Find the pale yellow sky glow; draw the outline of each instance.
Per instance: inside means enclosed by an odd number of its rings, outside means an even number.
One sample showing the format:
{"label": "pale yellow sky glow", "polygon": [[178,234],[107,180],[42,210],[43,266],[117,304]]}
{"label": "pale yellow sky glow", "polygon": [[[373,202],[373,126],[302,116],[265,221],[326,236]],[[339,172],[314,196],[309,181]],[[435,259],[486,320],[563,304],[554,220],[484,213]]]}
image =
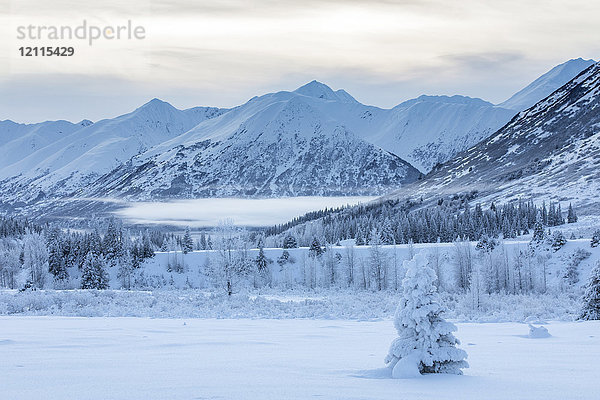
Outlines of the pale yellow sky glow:
{"label": "pale yellow sky glow", "polygon": [[[388,108],[420,94],[463,94],[498,103],[555,65],[571,58],[600,58],[600,32],[597,28],[600,3],[591,1],[518,1],[514,0],[449,2],[440,0],[368,1],[357,0],[257,1],[234,1],[146,0],[87,2],[68,0],[1,0],[0,13],[0,118],[28,122],[49,119],[97,119],[127,112],[156,96],[180,108],[201,105],[233,106],[266,92],[293,89],[315,78],[335,88],[344,88],[362,102]],[[80,25],[83,20],[99,26],[127,24],[127,19],[146,28],[145,40],[99,40],[90,47],[85,40],[17,40],[17,27],[30,25]],[[20,57],[19,46],[43,46],[72,45],[77,53],[72,57]]]}

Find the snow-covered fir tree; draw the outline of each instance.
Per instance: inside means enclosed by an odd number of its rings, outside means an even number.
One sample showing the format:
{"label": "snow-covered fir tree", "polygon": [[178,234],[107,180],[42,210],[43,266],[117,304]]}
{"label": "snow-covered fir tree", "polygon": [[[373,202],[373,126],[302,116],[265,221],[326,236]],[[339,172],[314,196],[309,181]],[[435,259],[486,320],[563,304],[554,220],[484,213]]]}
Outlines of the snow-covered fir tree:
{"label": "snow-covered fir tree", "polygon": [[567,217],[567,222],[570,223],[574,223],[578,221],[578,218],[573,208],[571,202],[569,205]]}
{"label": "snow-covered fir tree", "polygon": [[552,248],[555,252],[559,250],[567,243],[567,240],[562,231],[556,230],[549,237],[549,242]]}
{"label": "snow-covered fir tree", "polygon": [[61,243],[58,229],[50,229],[47,240],[48,256],[48,265],[49,271],[54,277],[55,281],[65,281],[68,277],[68,273],[66,267],[66,258],[64,253],[65,251],[65,246]]}
{"label": "snow-covered fir tree", "polygon": [[594,248],[599,246],[600,244],[600,230],[595,230],[592,236],[590,246]]}
{"label": "snow-covered fir tree", "polygon": [[538,213],[536,219],[535,225],[534,226],[533,233],[531,241],[532,244],[539,244],[545,241],[546,235],[545,230],[544,232],[543,218],[542,213]]}
{"label": "snow-covered fir tree", "polygon": [[194,246],[192,237],[191,236],[190,230],[189,226],[187,227],[186,227],[184,236],[182,240],[181,247],[184,254],[186,254],[192,251],[193,251],[193,246]]}
{"label": "snow-covered fir tree", "polygon": [[109,285],[109,276],[105,268],[103,257],[99,256],[95,252],[90,252],[86,257],[82,271],[81,282],[81,289],[108,289]]}
{"label": "snow-covered fir tree", "polygon": [[290,235],[286,235],[283,241],[282,247],[285,249],[297,248],[298,246],[297,242],[294,236]]}
{"label": "snow-covered fir tree", "polygon": [[283,240],[283,248],[286,249],[294,249],[298,247],[298,242],[297,242],[295,237],[291,235],[287,235]]}
{"label": "snow-covered fir tree", "polygon": [[290,259],[290,253],[287,251],[289,250],[283,250],[283,251],[280,257],[278,257],[277,262],[277,263],[282,269],[288,262],[292,262]]}
{"label": "snow-covered fir tree", "polygon": [[600,320],[600,263],[599,261],[592,270],[584,293],[582,311],[579,319],[586,320]]}
{"label": "snow-covered fir tree", "polygon": [[268,265],[273,262],[272,261],[266,257],[263,247],[259,247],[259,252],[255,260],[256,267],[259,274],[263,274],[267,272],[268,270]]}
{"label": "snow-covered fir tree", "polygon": [[117,266],[119,258],[123,256],[123,233],[121,225],[113,218],[111,218],[108,223],[107,231],[102,241],[102,255],[104,253],[107,264],[111,267]]}
{"label": "snow-covered fir tree", "polygon": [[200,250],[207,250],[208,248],[208,246],[206,238],[206,234],[203,232],[202,231],[200,238]]}
{"label": "snow-covered fir tree", "polygon": [[405,261],[406,275],[403,281],[403,294],[396,312],[394,324],[399,336],[392,342],[389,352],[385,360],[392,370],[392,376],[396,378],[410,377],[424,373],[439,373],[462,374],[461,368],[467,368],[468,364],[465,360],[467,356],[465,351],[456,347],[461,342],[452,334],[456,329],[455,325],[442,319],[444,309],[440,302],[434,282],[436,278],[435,273],[427,264],[426,255],[420,252],[411,260]]}
{"label": "snow-covered fir tree", "polygon": [[314,258],[315,257],[320,257],[323,253],[324,251],[316,237],[314,237],[310,247],[309,250],[309,256]]}

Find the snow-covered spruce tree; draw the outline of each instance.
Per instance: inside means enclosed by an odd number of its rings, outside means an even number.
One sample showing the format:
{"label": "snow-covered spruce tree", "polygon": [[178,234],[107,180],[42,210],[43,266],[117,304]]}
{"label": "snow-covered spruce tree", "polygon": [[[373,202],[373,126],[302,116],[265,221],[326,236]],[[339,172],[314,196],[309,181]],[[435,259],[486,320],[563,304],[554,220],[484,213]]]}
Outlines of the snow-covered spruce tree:
{"label": "snow-covered spruce tree", "polygon": [[182,240],[181,246],[182,248],[183,254],[186,254],[192,251],[193,251],[194,244],[191,235],[189,226],[187,227],[186,227],[184,236]]}
{"label": "snow-covered spruce tree", "polygon": [[542,215],[538,212],[537,216],[536,217],[536,222],[535,222],[533,235],[531,240],[531,244],[537,244],[541,243],[545,240],[546,236],[543,225]]}
{"label": "snow-covered spruce tree", "polygon": [[289,234],[284,238],[283,243],[283,248],[286,249],[297,248],[298,246],[297,242],[295,238],[295,237],[290,234]]}
{"label": "snow-covered spruce tree", "polygon": [[397,310],[394,323],[399,335],[392,343],[385,361],[392,369],[392,377],[397,378],[411,377],[423,373],[439,373],[462,374],[461,368],[467,368],[468,364],[465,360],[467,356],[465,351],[456,347],[461,342],[452,334],[456,329],[455,325],[444,320],[441,316],[445,308],[440,304],[438,293],[434,283],[436,279],[435,273],[427,264],[427,257],[422,252],[415,255],[413,259],[405,261],[404,265],[407,270],[403,283],[403,295]]}
{"label": "snow-covered spruce tree", "polygon": [[111,218],[108,223],[107,231],[102,241],[102,252],[105,256],[106,261],[109,267],[116,267],[119,259],[123,253],[123,231],[120,223],[113,218]]}
{"label": "snow-covered spruce tree", "polygon": [[596,266],[592,269],[589,280],[587,284],[583,298],[583,305],[581,314],[579,319],[584,320],[600,320],[600,262],[598,262]]}
{"label": "snow-covered spruce tree", "polygon": [[[259,281],[260,279],[262,285],[266,284],[270,284],[271,279],[270,272],[268,265],[274,262],[267,257],[264,252],[264,247],[259,247],[259,253],[255,259],[254,262],[256,266],[256,271],[258,275]],[[257,284],[256,279],[255,281],[255,287]]]}
{"label": "snow-covered spruce tree", "polygon": [[570,223],[574,223],[578,221],[578,218],[573,208],[571,202],[569,205],[567,218],[567,222]]}
{"label": "snow-covered spruce tree", "polygon": [[200,250],[207,250],[207,244],[206,235],[203,231],[201,234],[200,241]]}
{"label": "snow-covered spruce tree", "polygon": [[68,274],[65,263],[65,259],[63,249],[61,245],[58,229],[52,229],[49,233],[47,238],[48,260],[48,267],[49,271],[54,277],[56,283],[67,280],[68,278]]}
{"label": "snow-covered spruce tree", "polygon": [[562,232],[563,231],[555,230],[549,238],[549,242],[551,246],[555,252],[559,250],[567,243],[567,239]]}
{"label": "snow-covered spruce tree", "polygon": [[594,248],[599,246],[600,244],[600,230],[597,230],[593,233],[590,245]]}
{"label": "snow-covered spruce tree", "polygon": [[105,270],[103,257],[99,256],[93,252],[90,252],[86,257],[83,268],[81,279],[81,289],[108,289],[109,285],[109,277],[107,271]]}
{"label": "snow-covered spruce tree", "polygon": [[324,251],[316,237],[314,237],[310,247],[309,250],[309,256],[314,258],[316,257],[320,257],[323,253]]}

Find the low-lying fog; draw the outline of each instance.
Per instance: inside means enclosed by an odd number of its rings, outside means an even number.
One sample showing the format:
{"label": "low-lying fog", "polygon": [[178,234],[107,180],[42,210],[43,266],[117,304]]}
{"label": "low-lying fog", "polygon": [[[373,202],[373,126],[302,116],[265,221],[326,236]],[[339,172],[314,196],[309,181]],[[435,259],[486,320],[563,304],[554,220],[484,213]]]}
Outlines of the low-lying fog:
{"label": "low-lying fog", "polygon": [[326,208],[365,203],[375,198],[373,197],[291,197],[287,198],[249,199],[227,198],[214,198],[172,201],[166,202],[139,202],[131,203],[114,213],[132,223],[143,224],[162,224],[180,226],[201,227],[218,225],[219,221],[229,218],[233,219],[236,225],[258,227],[268,226],[285,222],[309,212]]}

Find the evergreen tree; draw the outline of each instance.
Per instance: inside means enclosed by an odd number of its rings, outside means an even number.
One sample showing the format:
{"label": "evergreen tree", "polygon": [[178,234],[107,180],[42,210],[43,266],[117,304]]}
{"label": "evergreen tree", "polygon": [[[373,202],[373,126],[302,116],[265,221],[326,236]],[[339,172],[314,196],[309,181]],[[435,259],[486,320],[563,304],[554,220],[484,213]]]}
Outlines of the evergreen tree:
{"label": "evergreen tree", "polygon": [[556,229],[550,237],[550,242],[551,246],[555,252],[557,251],[564,246],[567,242],[567,240],[562,231],[557,230]]}
{"label": "evergreen tree", "polygon": [[362,232],[359,230],[357,230],[355,240],[355,245],[357,246],[361,246],[365,244],[364,237],[363,239]]}
{"label": "evergreen tree", "polygon": [[314,237],[310,247],[309,250],[309,256],[314,258],[316,257],[320,257],[324,252],[317,238],[315,237]]}
{"label": "evergreen tree", "polygon": [[397,310],[394,323],[399,335],[392,343],[385,361],[392,369],[392,375],[396,378],[401,378],[413,373],[441,373],[462,374],[461,368],[467,368],[468,364],[465,360],[467,356],[465,351],[456,347],[461,342],[452,334],[457,329],[453,324],[444,320],[441,316],[444,310],[440,303],[439,296],[434,283],[436,279],[435,273],[427,264],[427,259],[424,253],[418,253],[412,260],[404,262],[407,270],[403,283],[403,295]]}
{"label": "evergreen tree", "polygon": [[48,266],[49,272],[53,275],[55,280],[60,281],[68,278],[68,274],[59,235],[58,229],[52,229],[49,234],[47,239],[48,257]]}
{"label": "evergreen tree", "polygon": [[104,259],[93,252],[90,252],[86,257],[82,273],[81,282],[81,289],[108,289],[109,285],[109,277],[107,272],[104,267]]}
{"label": "evergreen tree", "polygon": [[497,240],[486,235],[483,235],[479,241],[476,245],[476,249],[479,250],[486,252],[490,252],[494,250],[499,244],[498,240]]}
{"label": "evergreen tree", "polygon": [[581,314],[579,319],[584,320],[600,320],[600,262],[595,266],[592,270],[583,298],[583,305]]}
{"label": "evergreen tree", "polygon": [[184,236],[182,240],[182,245],[181,245],[183,253],[186,254],[189,252],[193,251],[193,239],[192,239],[189,226],[186,228]]}
{"label": "evergreen tree", "polygon": [[537,244],[542,243],[545,239],[546,235],[544,229],[543,223],[543,219],[542,214],[538,213],[534,227],[533,235],[531,240],[532,244]]}
{"label": "evergreen tree", "polygon": [[297,248],[298,246],[297,242],[295,238],[295,237],[290,234],[289,234],[287,235],[286,235],[283,241],[283,248],[286,249]]}
{"label": "evergreen tree", "polygon": [[207,250],[208,248],[208,246],[206,238],[206,234],[203,232],[201,233],[200,242],[200,249],[203,250]]}
{"label": "evergreen tree", "polygon": [[394,232],[393,231],[390,220],[389,219],[385,219],[380,231],[379,232],[379,237],[381,241],[382,244],[389,245],[395,244]]}
{"label": "evergreen tree", "polygon": [[262,274],[268,271],[268,266],[272,261],[265,256],[263,247],[260,247],[258,255],[255,260],[255,263],[257,267],[258,273]]}
{"label": "evergreen tree", "polygon": [[287,250],[284,250],[281,254],[277,260],[277,265],[278,263],[280,267],[283,268],[284,265],[288,263],[292,264],[295,262],[294,259]]}
{"label": "evergreen tree", "polygon": [[141,257],[140,257],[142,260],[154,257],[154,252],[151,239],[148,231],[146,230],[143,235],[142,238],[142,244],[140,253]]}
{"label": "evergreen tree", "polygon": [[600,230],[597,230],[593,233],[590,245],[594,248],[594,247],[598,247],[600,244]]}
{"label": "evergreen tree", "polygon": [[569,205],[567,218],[567,222],[569,223],[573,223],[577,222],[578,218],[573,208],[571,202]]}
{"label": "evergreen tree", "polygon": [[123,237],[123,233],[121,227],[116,225],[117,224],[114,218],[111,218],[108,224],[107,231],[102,242],[103,246],[103,254],[105,254],[107,263],[111,267],[115,267],[117,264],[119,259],[123,254],[123,247],[122,243]]}

